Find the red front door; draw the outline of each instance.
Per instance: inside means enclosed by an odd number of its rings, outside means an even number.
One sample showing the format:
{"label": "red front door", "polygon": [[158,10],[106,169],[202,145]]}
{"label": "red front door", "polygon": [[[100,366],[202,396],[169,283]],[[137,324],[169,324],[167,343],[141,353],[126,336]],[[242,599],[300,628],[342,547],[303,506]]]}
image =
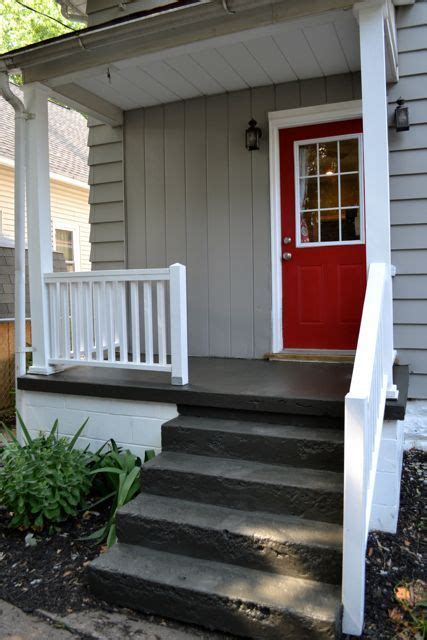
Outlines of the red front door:
{"label": "red front door", "polygon": [[282,227],[283,337],[285,348],[325,349],[356,349],[366,283],[366,262],[364,233],[362,155],[362,120],[353,120],[280,130]]}

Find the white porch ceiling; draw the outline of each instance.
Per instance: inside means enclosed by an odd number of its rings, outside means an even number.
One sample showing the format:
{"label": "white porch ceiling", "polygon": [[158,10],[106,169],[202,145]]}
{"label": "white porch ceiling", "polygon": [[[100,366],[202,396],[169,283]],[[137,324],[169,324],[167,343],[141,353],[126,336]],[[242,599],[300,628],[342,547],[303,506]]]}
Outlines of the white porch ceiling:
{"label": "white porch ceiling", "polygon": [[117,62],[113,64],[56,79],[54,83],[60,92],[60,84],[71,82],[100,97],[123,110],[127,110],[201,96],[260,86],[356,71],[360,69],[359,40],[358,24],[351,10],[320,14],[303,20],[278,24],[211,39]]}

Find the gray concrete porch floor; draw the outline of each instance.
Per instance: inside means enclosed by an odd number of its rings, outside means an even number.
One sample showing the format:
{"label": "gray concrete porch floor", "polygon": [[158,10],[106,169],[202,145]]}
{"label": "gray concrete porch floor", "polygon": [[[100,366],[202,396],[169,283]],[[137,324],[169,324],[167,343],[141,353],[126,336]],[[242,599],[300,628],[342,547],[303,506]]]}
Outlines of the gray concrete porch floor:
{"label": "gray concrete porch floor", "polygon": [[[290,362],[225,358],[190,357],[189,362],[189,385],[175,386],[170,384],[170,374],[164,373],[103,367],[75,366],[50,376],[28,374],[18,379],[18,388],[24,390],[147,401],[168,402],[180,405],[266,412],[306,414],[340,417],[344,415],[344,398],[349,389],[352,371],[352,363]],[[396,366],[394,370],[395,381],[402,390],[398,401],[387,402],[386,419],[403,419],[407,387],[407,367]]]}
{"label": "gray concrete porch floor", "polygon": [[280,362],[261,360],[191,357],[189,361],[189,384],[184,386],[170,385],[170,374],[146,371],[99,367],[76,366],[50,376],[28,375],[19,380],[19,388],[46,392],[168,402],[180,405],[193,405],[220,408],[288,413],[310,412],[314,415],[343,416],[343,399],[349,388],[352,369],[352,364],[311,363],[303,362]]}

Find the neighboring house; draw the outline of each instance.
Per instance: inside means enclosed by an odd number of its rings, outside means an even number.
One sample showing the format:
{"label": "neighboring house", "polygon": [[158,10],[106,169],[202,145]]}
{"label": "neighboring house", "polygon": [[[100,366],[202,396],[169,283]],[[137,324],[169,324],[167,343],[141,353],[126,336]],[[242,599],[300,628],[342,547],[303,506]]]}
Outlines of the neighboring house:
{"label": "neighboring house", "polygon": [[[50,151],[50,180],[52,211],[52,229],[53,249],[58,252],[54,258],[54,270],[90,270],[89,221],[87,147],[87,121],[81,114],[54,103],[49,103],[50,121],[49,135]],[[14,165],[14,109],[0,96],[0,275],[0,410],[7,409],[13,404],[13,398],[10,391],[14,383]],[[15,93],[22,98],[22,92],[18,87],[14,87]],[[27,341],[31,342],[29,322],[27,328]],[[28,301],[27,306],[27,317],[30,317]]]}
{"label": "neighboring house", "polygon": [[[366,539],[370,527],[394,532],[397,524],[405,410],[409,383],[412,423],[422,420],[427,398],[426,290],[427,2],[409,0],[182,0],[178,2],[87,0],[88,28],[0,56],[0,71],[23,72],[27,144],[30,293],[33,301],[33,365],[18,381],[18,401],[29,426],[35,430],[60,417],[62,432],[70,436],[87,416],[91,417],[81,442],[96,447],[108,437],[142,455],[147,447],[163,452],[142,469],[142,495],[118,514],[118,544],[90,567],[90,581],[97,594],[115,603],[255,638],[333,638],[342,631],[360,636],[363,624]],[[92,273],[53,274],[50,246],[49,173],[46,138],[48,94],[89,115],[89,166]]]}
{"label": "neighboring house", "polygon": [[[80,113],[50,101],[49,106],[49,136],[50,178],[53,248],[64,254],[68,270],[81,271],[90,270],[90,252],[89,235],[90,231],[88,198],[89,194],[88,179],[87,121]],[[0,236],[13,239],[14,234],[14,109],[0,96]],[[13,91],[22,98],[22,90],[15,86]]]}

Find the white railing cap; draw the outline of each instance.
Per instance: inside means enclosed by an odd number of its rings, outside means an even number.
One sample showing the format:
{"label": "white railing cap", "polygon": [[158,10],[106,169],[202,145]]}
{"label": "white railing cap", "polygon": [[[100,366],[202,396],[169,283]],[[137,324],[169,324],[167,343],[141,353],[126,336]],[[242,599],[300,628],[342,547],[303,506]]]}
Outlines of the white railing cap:
{"label": "white railing cap", "polygon": [[104,270],[80,272],[64,272],[44,273],[44,282],[77,281],[92,281],[96,280],[101,281],[109,281],[116,280],[127,281],[150,280],[168,280],[170,276],[170,268],[160,268],[156,269],[131,269],[109,270]]}

